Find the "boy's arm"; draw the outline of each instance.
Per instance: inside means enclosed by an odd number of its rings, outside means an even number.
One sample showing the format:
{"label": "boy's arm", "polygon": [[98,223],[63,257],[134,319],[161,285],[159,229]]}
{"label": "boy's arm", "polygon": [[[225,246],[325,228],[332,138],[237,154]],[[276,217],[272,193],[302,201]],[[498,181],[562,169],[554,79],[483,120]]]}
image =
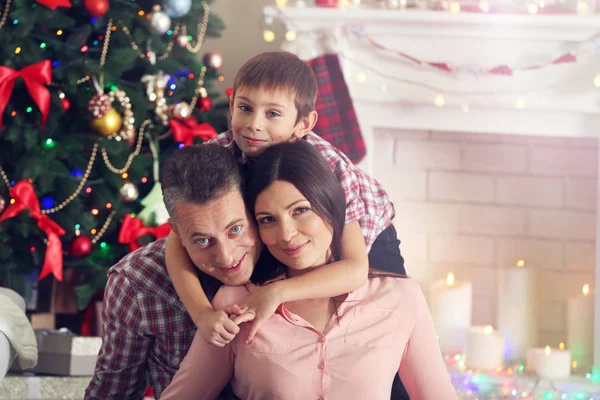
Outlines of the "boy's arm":
{"label": "boy's arm", "polygon": [[[300,300],[333,297],[347,293],[357,289],[364,285],[368,277],[368,257],[362,232],[358,222],[354,221],[346,225],[342,235],[340,260],[297,277],[282,280],[257,289],[247,299],[248,312],[253,313],[253,325],[245,342],[250,342],[264,321],[268,319],[282,303]],[[249,319],[239,317],[236,322]]]}
{"label": "boy's arm", "polygon": [[241,314],[239,307],[215,312],[201,285],[194,266],[185,249],[176,235],[172,230],[167,239],[165,254],[167,270],[178,295],[202,336],[206,341],[218,347],[222,347],[234,338],[239,329],[228,317],[227,310],[232,314]]}

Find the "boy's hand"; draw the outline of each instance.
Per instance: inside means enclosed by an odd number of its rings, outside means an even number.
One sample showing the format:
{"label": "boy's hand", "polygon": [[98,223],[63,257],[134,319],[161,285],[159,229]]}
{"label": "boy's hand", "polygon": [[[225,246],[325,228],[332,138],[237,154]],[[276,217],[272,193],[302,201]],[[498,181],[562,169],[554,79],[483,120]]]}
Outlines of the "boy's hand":
{"label": "boy's hand", "polygon": [[202,313],[196,322],[196,324],[201,335],[207,342],[218,347],[223,347],[232,341],[240,329],[234,321],[230,319],[230,315],[242,315],[244,311],[238,305],[234,304],[228,306],[221,310]]}
{"label": "boy's hand", "polygon": [[248,345],[264,322],[274,314],[277,308],[281,304],[274,285],[257,286],[249,282],[245,287],[250,291],[250,295],[246,300],[244,307],[243,305],[244,312],[233,318],[233,322],[238,325],[244,322],[253,321],[252,327],[245,341]]}

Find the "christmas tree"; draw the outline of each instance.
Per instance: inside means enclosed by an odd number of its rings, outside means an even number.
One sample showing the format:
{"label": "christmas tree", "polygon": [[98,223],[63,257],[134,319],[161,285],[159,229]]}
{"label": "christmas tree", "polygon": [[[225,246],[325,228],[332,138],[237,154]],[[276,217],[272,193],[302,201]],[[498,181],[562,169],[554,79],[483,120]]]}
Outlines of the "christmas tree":
{"label": "christmas tree", "polygon": [[78,273],[78,306],[85,307],[92,295],[104,288],[108,268],[142,243],[168,233],[159,184],[160,165],[177,147],[205,140],[226,127],[226,115],[211,104],[218,95],[210,92],[210,82],[218,78],[223,59],[219,53],[202,53],[202,44],[206,38],[219,36],[224,24],[210,10],[208,0],[141,0],[5,0],[0,19],[0,286],[7,286],[23,293],[32,282],[62,278],[63,272],[72,269]]}

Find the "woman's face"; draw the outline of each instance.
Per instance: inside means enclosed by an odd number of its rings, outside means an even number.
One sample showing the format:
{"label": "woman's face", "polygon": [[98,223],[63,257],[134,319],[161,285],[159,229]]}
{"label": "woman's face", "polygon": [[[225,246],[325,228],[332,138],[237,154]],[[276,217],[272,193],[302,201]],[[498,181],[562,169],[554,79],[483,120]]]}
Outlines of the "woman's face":
{"label": "woman's face", "polygon": [[326,264],[330,251],[333,235],[333,230],[317,213],[313,211],[310,203],[294,185],[286,181],[277,180],[258,195],[255,205],[255,215],[262,240],[274,257],[289,268],[290,274],[294,275],[294,271],[303,271]]}

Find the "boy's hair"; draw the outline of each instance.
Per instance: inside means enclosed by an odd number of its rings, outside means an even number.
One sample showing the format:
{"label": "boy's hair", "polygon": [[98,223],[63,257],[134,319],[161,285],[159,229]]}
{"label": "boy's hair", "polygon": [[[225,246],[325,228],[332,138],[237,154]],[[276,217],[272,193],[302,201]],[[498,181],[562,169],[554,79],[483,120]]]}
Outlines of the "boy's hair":
{"label": "boy's hair", "polygon": [[176,206],[181,202],[188,202],[202,205],[219,198],[232,190],[237,190],[244,196],[245,183],[242,173],[233,153],[227,149],[216,144],[204,144],[197,146],[188,146],[176,151],[164,165],[161,182],[164,203],[171,219],[176,223]]}
{"label": "boy's hair", "polygon": [[253,57],[243,65],[236,75],[234,82],[234,95],[241,88],[281,89],[290,91],[293,96],[298,113],[296,123],[315,109],[317,94],[317,82],[314,73],[308,64],[292,53],[280,51],[278,52],[266,52]]}

